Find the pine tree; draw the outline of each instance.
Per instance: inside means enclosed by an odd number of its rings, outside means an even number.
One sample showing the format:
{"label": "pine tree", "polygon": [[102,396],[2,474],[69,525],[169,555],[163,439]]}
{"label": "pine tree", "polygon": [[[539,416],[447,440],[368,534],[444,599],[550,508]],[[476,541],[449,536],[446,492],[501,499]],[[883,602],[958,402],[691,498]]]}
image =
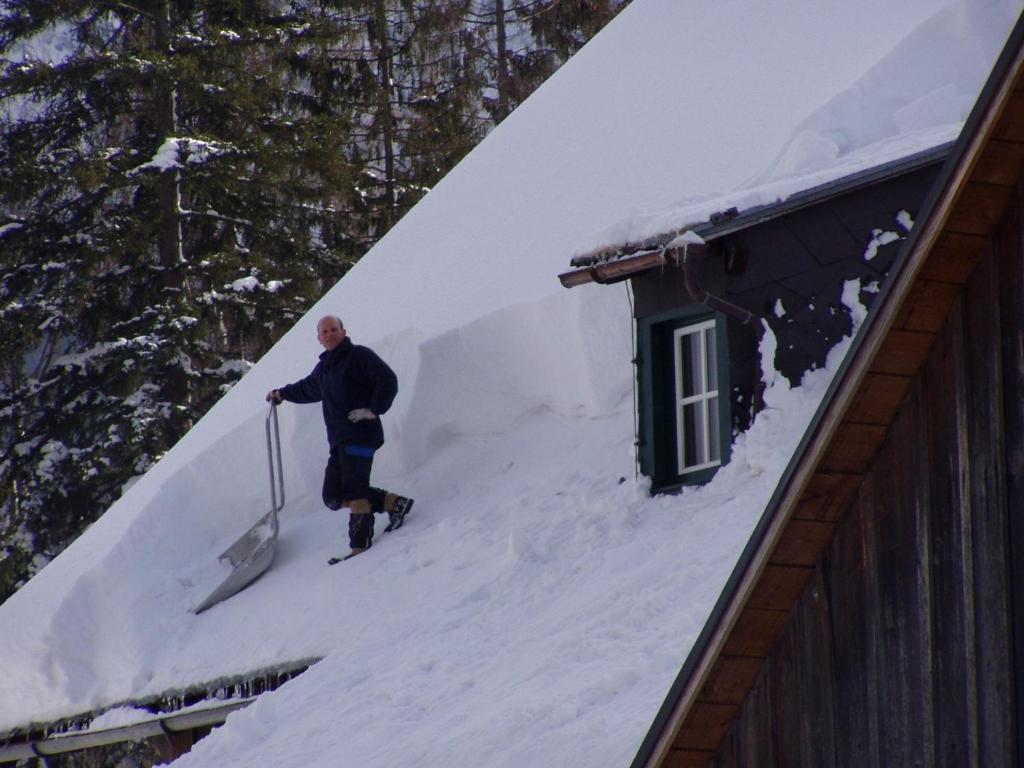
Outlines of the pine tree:
{"label": "pine tree", "polygon": [[621,10],[628,4],[628,0],[475,0],[466,17],[475,30],[477,56],[483,64],[489,86],[484,105],[495,124],[499,123]]}
{"label": "pine tree", "polygon": [[[0,393],[0,597],[61,549],[119,495],[124,484],[147,470],[301,313],[347,266],[322,235],[334,215],[335,192],[349,187],[349,166],[334,148],[332,137],[347,130],[351,115],[297,108],[310,89],[286,60],[307,45],[308,27],[265,2],[151,3],[146,11],[115,3],[70,4],[13,0],[0,21],[0,49],[9,63],[0,77],[0,98],[5,106],[0,151],[0,249],[0,351],[4,380]],[[35,35],[60,34],[71,46],[63,58],[52,63],[18,53]]]}
{"label": "pine tree", "polygon": [[482,107],[482,94],[487,84],[477,60],[469,17],[472,0],[438,0],[421,9],[418,21],[419,34],[409,40],[404,82],[399,94],[404,116],[401,135],[410,187],[416,188],[418,198],[424,190],[431,188],[475,146],[494,125]]}

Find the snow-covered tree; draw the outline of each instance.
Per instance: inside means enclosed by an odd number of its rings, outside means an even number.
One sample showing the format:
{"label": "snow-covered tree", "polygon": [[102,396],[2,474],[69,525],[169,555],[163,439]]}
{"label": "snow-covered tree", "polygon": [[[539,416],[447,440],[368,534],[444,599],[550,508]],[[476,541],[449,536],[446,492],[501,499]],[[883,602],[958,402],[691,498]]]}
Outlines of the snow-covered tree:
{"label": "snow-covered tree", "polygon": [[470,0],[466,13],[467,29],[472,30],[475,38],[475,54],[483,69],[485,82],[483,104],[494,123],[499,123],[560,66],[628,4],[628,0]]}
{"label": "snow-covered tree", "polygon": [[[336,281],[346,264],[320,235],[348,181],[348,166],[331,137],[346,131],[351,116],[317,113],[302,104],[307,83],[287,65],[309,31],[300,20],[267,2],[62,3],[10,0],[0,22],[2,124],[0,194],[0,352],[3,368],[0,410],[0,531],[6,551],[0,554],[0,593],[50,557],[118,496],[124,484],[147,469],[319,295],[324,280]],[[41,39],[60,40],[59,50],[35,50]]]}

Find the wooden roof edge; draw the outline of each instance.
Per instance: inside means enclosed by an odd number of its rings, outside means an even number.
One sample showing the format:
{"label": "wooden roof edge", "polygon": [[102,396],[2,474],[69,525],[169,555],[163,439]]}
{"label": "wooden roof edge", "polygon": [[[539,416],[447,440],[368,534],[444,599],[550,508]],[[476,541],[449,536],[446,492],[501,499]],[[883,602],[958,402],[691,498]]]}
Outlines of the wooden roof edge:
{"label": "wooden roof edge", "polygon": [[1015,81],[1024,68],[1024,14],[1017,21],[951,153],[923,205],[919,221],[903,245],[890,274],[816,412],[708,619],[631,763],[632,768],[655,768],[665,759],[692,708],[765,566],[791,513],[816,470],[890,328],[923,263],[935,243],[1013,91]]}

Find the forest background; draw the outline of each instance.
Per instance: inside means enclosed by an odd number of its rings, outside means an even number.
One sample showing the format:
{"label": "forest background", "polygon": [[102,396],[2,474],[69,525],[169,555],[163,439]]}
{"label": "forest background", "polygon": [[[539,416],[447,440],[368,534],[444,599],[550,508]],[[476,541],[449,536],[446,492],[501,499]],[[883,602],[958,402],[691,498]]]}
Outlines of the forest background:
{"label": "forest background", "polygon": [[284,332],[482,138],[630,1],[626,0],[171,0],[96,2],[68,0],[0,0],[0,566],[0,603],[68,545],[190,428]]}

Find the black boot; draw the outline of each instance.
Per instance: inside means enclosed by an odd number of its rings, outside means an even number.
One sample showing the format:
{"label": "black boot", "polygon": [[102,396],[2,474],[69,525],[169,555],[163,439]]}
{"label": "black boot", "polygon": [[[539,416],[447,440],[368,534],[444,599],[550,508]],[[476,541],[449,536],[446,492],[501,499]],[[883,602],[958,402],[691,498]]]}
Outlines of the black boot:
{"label": "black boot", "polygon": [[389,512],[389,525],[384,529],[384,533],[396,530],[401,527],[404,523],[405,518],[409,513],[413,505],[414,500],[410,498],[396,496]]}

